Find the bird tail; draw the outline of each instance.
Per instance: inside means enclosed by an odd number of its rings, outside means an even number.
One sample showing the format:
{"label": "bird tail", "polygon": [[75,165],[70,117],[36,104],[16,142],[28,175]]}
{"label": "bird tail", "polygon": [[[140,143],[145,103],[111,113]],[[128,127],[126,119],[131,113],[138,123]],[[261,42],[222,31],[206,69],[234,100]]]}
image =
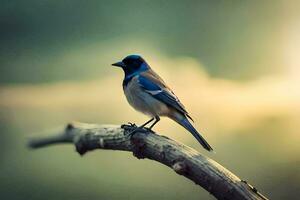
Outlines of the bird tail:
{"label": "bird tail", "polygon": [[208,144],[208,143],[200,134],[193,126],[185,116],[184,118],[180,120],[176,120],[176,122],[177,122],[190,132],[204,148],[209,151],[213,151],[212,147]]}

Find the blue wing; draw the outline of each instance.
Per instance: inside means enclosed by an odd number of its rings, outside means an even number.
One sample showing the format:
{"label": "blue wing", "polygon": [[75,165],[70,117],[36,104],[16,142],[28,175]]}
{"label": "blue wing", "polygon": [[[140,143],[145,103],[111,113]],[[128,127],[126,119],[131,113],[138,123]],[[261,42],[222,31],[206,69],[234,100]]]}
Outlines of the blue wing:
{"label": "blue wing", "polygon": [[149,78],[142,75],[141,74],[138,78],[138,81],[140,85],[146,92],[150,94],[155,98],[166,104],[171,107],[174,108],[182,113],[186,115],[191,119],[191,117],[190,117],[182,104],[172,91],[166,87],[164,87],[165,84],[158,79]]}

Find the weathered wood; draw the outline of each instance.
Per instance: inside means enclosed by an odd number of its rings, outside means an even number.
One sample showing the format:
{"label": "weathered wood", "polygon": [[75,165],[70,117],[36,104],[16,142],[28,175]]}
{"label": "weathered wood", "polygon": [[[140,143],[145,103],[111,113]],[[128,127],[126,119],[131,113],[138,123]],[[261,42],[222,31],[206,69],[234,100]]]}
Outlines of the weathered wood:
{"label": "weathered wood", "polygon": [[128,151],[133,152],[133,155],[139,159],[146,158],[157,161],[171,168],[178,174],[186,177],[202,187],[218,199],[227,200],[256,200],[267,199],[254,188],[245,181],[242,180],[213,160],[202,155],[200,153],[189,147],[163,136],[158,135],[146,129],[140,129],[133,134],[128,134],[137,127],[130,125],[124,125],[120,126],[110,125],[101,125],[78,123],[70,123],[62,133],[52,136],[46,138],[34,139],[29,142],[30,148],[38,148],[53,144],[64,143],[73,143],[78,153],[82,155],[89,151],[97,149],[106,149]]}

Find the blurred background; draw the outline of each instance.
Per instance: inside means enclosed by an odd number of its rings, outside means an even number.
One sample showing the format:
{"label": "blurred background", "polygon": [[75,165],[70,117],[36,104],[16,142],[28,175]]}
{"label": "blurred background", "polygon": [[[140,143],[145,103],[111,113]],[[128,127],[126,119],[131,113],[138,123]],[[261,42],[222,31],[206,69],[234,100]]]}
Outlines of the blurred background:
{"label": "blurred background", "polygon": [[81,1],[77,0],[51,1],[47,0],[35,1],[1,1],[0,12],[0,123],[1,130],[0,149],[0,199],[54,199],[58,200],[91,199],[214,199],[208,192],[159,163],[148,160],[137,160],[129,152],[95,151],[80,158],[71,145],[60,145],[34,151],[28,149],[25,144],[30,137],[49,134],[48,130],[64,125],[70,121],[106,124],[120,124],[129,122],[142,123],[148,118],[133,110],[127,103],[122,90],[123,71],[109,65],[129,54],[141,54],[166,81],[185,105],[195,120],[195,125],[215,149],[216,154],[206,153],[187,131],[168,119],[164,119],[155,127],[156,131],[190,146],[215,160],[243,179],[247,180],[271,199],[298,199],[300,194],[300,136],[300,1],[258,1],[179,1]]}

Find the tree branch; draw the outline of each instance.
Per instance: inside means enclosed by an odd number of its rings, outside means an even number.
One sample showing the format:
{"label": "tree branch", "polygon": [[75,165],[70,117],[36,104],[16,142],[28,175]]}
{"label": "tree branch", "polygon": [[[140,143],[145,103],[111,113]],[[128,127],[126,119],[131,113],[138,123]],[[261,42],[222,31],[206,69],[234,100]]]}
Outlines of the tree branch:
{"label": "tree branch", "polygon": [[30,148],[38,148],[60,143],[73,143],[78,153],[82,155],[89,151],[97,149],[106,149],[128,151],[133,152],[133,155],[139,159],[146,158],[159,162],[173,169],[177,174],[182,175],[200,185],[218,199],[227,200],[239,200],[248,199],[263,200],[267,199],[252,186],[245,181],[242,180],[219,164],[213,160],[202,155],[193,149],[163,136],[158,135],[146,129],[140,129],[134,134],[127,134],[135,128],[133,125],[122,125],[121,127],[113,125],[101,125],[78,123],[70,123],[62,133],[44,138],[34,139],[29,142]]}

